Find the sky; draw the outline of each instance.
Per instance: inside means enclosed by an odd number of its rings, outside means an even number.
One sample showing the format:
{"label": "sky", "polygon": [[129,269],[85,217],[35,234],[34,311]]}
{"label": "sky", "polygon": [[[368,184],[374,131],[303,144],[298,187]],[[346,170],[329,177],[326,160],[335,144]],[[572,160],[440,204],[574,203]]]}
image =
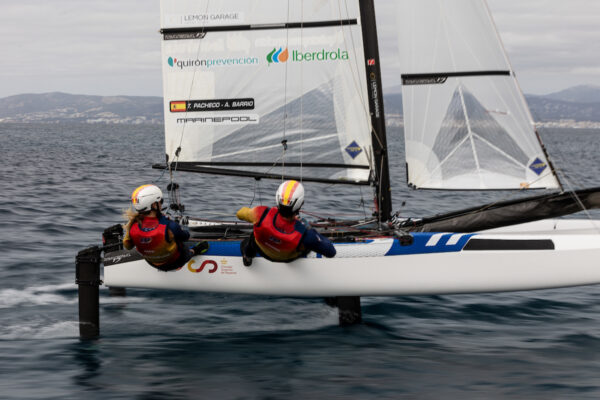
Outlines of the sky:
{"label": "sky", "polygon": [[[56,91],[78,94],[107,95],[162,96],[159,20],[159,0],[0,0],[0,47],[3,59],[0,65],[0,97],[24,93],[42,93]],[[523,91],[528,94],[547,94],[573,86],[583,84],[600,86],[600,0],[487,0],[512,65]],[[375,0],[381,54],[391,54],[396,46],[394,12],[389,12],[395,0]],[[400,85],[400,78],[392,68],[386,68],[386,59],[382,56],[384,88]]]}

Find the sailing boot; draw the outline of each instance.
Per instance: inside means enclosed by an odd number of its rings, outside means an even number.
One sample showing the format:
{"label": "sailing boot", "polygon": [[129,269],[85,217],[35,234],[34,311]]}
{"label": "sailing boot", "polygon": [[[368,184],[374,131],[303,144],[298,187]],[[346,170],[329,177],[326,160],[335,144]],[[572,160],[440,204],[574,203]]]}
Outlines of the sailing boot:
{"label": "sailing boot", "polygon": [[252,234],[251,236],[243,240],[240,244],[240,249],[242,256],[244,266],[249,267],[251,266],[253,257],[254,257],[255,253],[253,246],[254,239]]}
{"label": "sailing boot", "polygon": [[194,256],[200,255],[208,251],[209,247],[209,243],[205,241],[203,241],[194,246],[192,250]]}

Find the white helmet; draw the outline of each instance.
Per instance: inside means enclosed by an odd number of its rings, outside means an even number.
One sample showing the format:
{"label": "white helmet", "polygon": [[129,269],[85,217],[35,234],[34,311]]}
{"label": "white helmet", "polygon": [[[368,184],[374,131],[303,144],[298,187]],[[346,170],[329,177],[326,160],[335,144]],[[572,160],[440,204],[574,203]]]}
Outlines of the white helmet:
{"label": "white helmet", "polygon": [[279,210],[290,215],[299,211],[304,202],[304,190],[303,186],[300,182],[293,180],[282,182],[276,193],[276,200]]}
{"label": "white helmet", "polygon": [[134,190],[131,197],[132,207],[138,212],[145,212],[150,211],[153,203],[162,201],[163,197],[162,192],[157,186],[149,184],[143,185]]}

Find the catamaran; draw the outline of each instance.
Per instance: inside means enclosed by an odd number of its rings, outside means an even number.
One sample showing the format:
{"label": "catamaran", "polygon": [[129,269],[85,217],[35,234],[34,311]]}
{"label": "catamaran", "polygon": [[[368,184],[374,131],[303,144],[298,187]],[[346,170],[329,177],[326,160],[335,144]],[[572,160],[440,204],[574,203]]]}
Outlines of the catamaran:
{"label": "catamaran", "polygon": [[291,296],[350,296],[472,293],[540,289],[600,283],[600,220],[555,218],[600,206],[600,188],[565,192],[541,141],[486,4],[484,0],[396,0],[404,114],[404,130],[408,184],[414,188],[446,190],[556,189],[549,194],[489,204],[432,217],[400,218],[392,211],[388,159],[399,156],[388,151],[374,4],[372,0],[249,0],[161,0],[161,23],[166,162],[154,168],[260,179],[294,179],[305,182],[371,186],[375,200],[374,218],[353,221],[317,220],[312,225],[334,239],[337,255],[332,260],[312,254],[289,263],[274,263],[258,256],[249,269],[242,264],[240,242],[252,229],[247,223],[184,218],[194,237],[208,240],[211,248],[178,270],[166,273],[152,268],[136,252],[121,249],[118,233],[104,232],[108,240],[103,259],[104,284],[110,287],[130,287]]}

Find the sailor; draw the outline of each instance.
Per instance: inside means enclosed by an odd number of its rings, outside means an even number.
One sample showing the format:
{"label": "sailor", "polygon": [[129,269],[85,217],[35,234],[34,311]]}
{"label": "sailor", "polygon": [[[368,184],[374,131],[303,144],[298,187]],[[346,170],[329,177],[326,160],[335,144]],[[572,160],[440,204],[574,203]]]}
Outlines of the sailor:
{"label": "sailor", "polygon": [[237,218],[254,224],[253,233],[241,243],[241,249],[244,266],[250,266],[257,252],[270,261],[279,262],[290,262],[313,251],[329,258],[334,257],[336,253],[335,247],[328,239],[321,235],[314,229],[308,227],[298,218],[298,214],[304,202],[304,189],[302,184],[294,180],[282,182],[276,193],[277,207],[258,206],[251,209],[243,206],[237,213]]}
{"label": "sailor", "polygon": [[129,250],[135,247],[148,263],[159,270],[168,271],[180,268],[195,255],[199,255],[208,250],[208,243],[203,241],[190,250],[184,243],[190,236],[189,232],[183,230],[179,224],[162,215],[161,210],[163,202],[162,190],[154,185],[143,185],[133,191],[131,198],[132,207],[126,212],[129,220],[125,227],[126,232],[123,242],[124,247]]}

